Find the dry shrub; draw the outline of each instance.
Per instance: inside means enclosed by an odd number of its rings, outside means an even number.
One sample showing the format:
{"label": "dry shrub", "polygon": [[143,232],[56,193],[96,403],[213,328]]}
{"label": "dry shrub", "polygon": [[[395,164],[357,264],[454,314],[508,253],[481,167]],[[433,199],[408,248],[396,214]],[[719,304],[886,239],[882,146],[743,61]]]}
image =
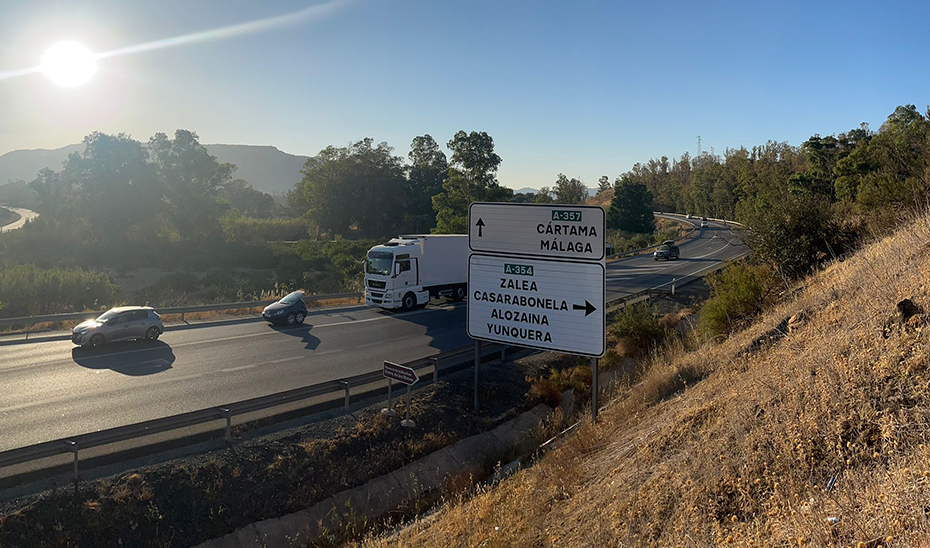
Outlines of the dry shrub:
{"label": "dry shrub", "polygon": [[441,492],[446,495],[454,495],[466,492],[475,488],[481,482],[485,480],[489,477],[489,472],[485,467],[475,466],[469,466],[447,476],[444,480],[441,487]]}
{"label": "dry shrub", "polygon": [[[930,217],[924,217],[893,235],[807,279],[801,293],[759,316],[757,321],[718,345],[705,345],[654,365],[643,378],[603,413],[599,426],[586,428],[532,466],[469,500],[447,505],[430,523],[416,524],[388,538],[369,541],[368,546],[711,546],[730,543],[742,546],[924,546],[930,533],[927,515],[930,489],[930,330],[922,323],[896,325],[886,330],[886,320],[905,297],[927,310],[930,306]],[[802,329],[753,354],[742,353],[753,341],[803,309],[810,313]]]}
{"label": "dry shrub", "polygon": [[676,329],[682,318],[678,313],[667,313],[660,318],[658,322],[660,326],[667,331],[670,331]]}

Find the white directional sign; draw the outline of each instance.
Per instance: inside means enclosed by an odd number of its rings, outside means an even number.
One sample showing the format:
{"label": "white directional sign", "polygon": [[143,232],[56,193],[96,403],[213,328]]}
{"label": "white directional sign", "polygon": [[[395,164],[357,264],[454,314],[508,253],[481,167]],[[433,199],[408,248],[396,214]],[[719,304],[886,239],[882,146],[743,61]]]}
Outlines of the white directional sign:
{"label": "white directional sign", "polygon": [[605,268],[602,261],[562,261],[479,254],[472,254],[469,258],[467,325],[468,334],[472,338],[555,351],[598,357],[605,353]]}
{"label": "white directional sign", "polygon": [[602,208],[595,206],[540,204],[476,203],[471,204],[469,211],[469,243],[471,251],[552,258],[598,261],[605,257],[605,214]]}

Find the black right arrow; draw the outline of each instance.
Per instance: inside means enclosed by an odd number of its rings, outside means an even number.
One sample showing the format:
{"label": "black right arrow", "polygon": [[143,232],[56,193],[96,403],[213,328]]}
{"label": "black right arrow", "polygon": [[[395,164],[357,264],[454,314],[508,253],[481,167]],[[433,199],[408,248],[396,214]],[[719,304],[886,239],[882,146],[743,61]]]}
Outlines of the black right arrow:
{"label": "black right arrow", "polygon": [[573,304],[573,310],[586,310],[585,316],[589,315],[597,309],[590,303],[586,300],[584,305]]}
{"label": "black right arrow", "polygon": [[483,236],[482,232],[483,230],[483,226],[485,226],[485,224],[481,218],[480,217],[476,223],[476,227],[477,225],[479,229],[479,233],[478,236],[481,237]]}

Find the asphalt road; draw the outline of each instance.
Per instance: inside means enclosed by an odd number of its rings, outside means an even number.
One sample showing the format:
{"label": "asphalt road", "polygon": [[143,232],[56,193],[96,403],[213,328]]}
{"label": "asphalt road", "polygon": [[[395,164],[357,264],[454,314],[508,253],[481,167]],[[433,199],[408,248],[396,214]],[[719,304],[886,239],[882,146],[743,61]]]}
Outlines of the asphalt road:
{"label": "asphalt road", "polygon": [[[396,313],[361,306],[310,314],[303,326],[276,329],[257,319],[178,328],[166,332],[157,344],[118,343],[98,349],[78,349],[66,340],[0,344],[0,451],[63,437],[219,405],[378,369],[384,359],[401,363],[470,344],[465,331],[466,303],[442,303],[406,313]],[[747,250],[727,228],[715,223],[681,246],[681,260],[655,262],[649,254],[608,264],[608,299],[695,276],[718,267],[721,261],[744,254]]]}
{"label": "asphalt road", "polygon": [[7,209],[20,214],[21,218],[9,224],[0,227],[0,232],[6,232],[21,228],[29,221],[39,216],[38,213],[27,209],[11,207],[8,207]]}

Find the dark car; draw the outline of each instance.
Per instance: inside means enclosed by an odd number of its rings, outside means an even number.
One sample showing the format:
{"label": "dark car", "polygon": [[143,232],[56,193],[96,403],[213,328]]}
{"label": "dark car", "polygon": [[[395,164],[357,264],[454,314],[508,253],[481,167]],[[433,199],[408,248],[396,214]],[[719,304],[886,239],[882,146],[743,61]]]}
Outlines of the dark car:
{"label": "dark car", "polygon": [[654,260],[658,261],[661,258],[666,260],[679,259],[680,255],[680,251],[677,245],[676,246],[672,240],[668,240],[658,247],[654,253]]}
{"label": "dark car", "polygon": [[303,323],[307,313],[307,307],[303,300],[304,292],[300,291],[296,291],[287,295],[278,301],[267,306],[263,309],[262,316],[263,319],[275,325],[294,325]]}

